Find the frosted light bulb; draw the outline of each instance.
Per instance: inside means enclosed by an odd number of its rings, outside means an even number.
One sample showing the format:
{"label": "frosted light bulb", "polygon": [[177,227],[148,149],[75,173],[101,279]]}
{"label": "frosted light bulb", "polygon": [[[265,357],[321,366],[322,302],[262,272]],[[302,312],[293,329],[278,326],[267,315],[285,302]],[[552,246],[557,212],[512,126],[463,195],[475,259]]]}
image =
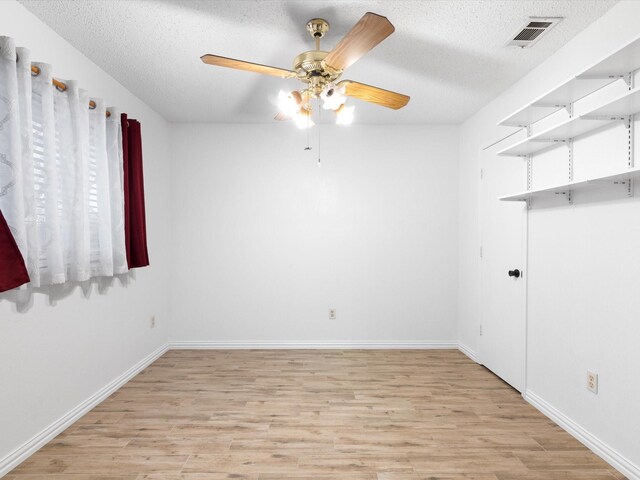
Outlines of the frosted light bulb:
{"label": "frosted light bulb", "polygon": [[346,100],[344,93],[344,87],[338,88],[333,84],[329,84],[323,91],[320,95],[320,97],[323,102],[323,109],[330,110],[336,110],[340,108],[340,106],[344,104]]}
{"label": "frosted light bulb", "polygon": [[288,116],[294,116],[298,112],[299,108],[299,103],[301,99],[300,93],[296,91],[289,93],[287,93],[281,90],[278,95],[278,107],[280,111],[284,114]]}
{"label": "frosted light bulb", "polygon": [[306,129],[311,127],[315,125],[315,124],[311,118],[311,112],[304,109],[299,109],[293,116],[293,120],[296,126],[300,129]]}
{"label": "frosted light bulb", "polygon": [[352,123],[354,119],[354,114],[355,106],[347,107],[344,104],[336,110],[336,125],[348,125]]}

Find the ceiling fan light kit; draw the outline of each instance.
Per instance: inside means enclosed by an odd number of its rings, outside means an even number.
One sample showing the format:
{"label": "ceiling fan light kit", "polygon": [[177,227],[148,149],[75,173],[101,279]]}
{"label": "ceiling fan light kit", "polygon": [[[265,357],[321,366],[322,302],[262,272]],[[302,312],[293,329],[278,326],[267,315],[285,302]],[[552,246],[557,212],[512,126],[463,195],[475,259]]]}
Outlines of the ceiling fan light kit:
{"label": "ceiling fan light kit", "polygon": [[313,112],[312,99],[322,103],[323,109],[335,111],[337,125],[347,125],[353,122],[354,106],[346,107],[347,98],[350,97],[389,108],[400,109],[409,102],[410,97],[402,94],[348,80],[338,81],[346,69],[394,32],[394,28],[387,18],[368,11],[329,53],[320,49],[320,41],[330,29],[329,23],[325,19],[315,18],[309,21],[306,26],[308,32],[315,41],[315,49],[301,53],[294,58],[293,71],[209,54],[200,57],[203,62],[210,65],[231,68],[285,78],[296,78],[304,85],[302,90],[288,93],[281,91],[278,97],[278,104],[280,111],[276,116],[275,120],[292,120],[299,128],[308,128],[315,125],[311,117]]}

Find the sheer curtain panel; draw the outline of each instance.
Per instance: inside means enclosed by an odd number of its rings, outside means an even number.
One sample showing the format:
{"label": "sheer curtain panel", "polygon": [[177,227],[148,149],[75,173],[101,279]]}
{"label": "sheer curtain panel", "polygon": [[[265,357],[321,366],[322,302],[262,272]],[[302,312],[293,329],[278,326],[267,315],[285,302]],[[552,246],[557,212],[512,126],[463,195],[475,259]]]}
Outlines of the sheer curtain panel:
{"label": "sheer curtain panel", "polygon": [[[13,39],[0,36],[0,209],[4,214],[8,227],[23,258],[30,278],[30,288],[73,281],[84,281],[96,276],[110,276],[127,271],[124,231],[124,207],[122,134],[118,114],[114,109],[107,109],[101,99],[91,97],[72,80],[54,80],[52,65],[41,63],[32,63],[28,49],[15,47]],[[0,257],[2,269],[7,268],[4,258]]]}
{"label": "sheer curtain panel", "polygon": [[111,107],[106,110],[110,113],[106,121],[106,130],[107,154],[109,170],[109,190],[112,201],[111,206],[111,224],[112,234],[113,268],[115,274],[125,273],[129,268],[127,263],[125,237],[124,191],[123,148],[123,136],[121,126],[121,113],[115,108]]}

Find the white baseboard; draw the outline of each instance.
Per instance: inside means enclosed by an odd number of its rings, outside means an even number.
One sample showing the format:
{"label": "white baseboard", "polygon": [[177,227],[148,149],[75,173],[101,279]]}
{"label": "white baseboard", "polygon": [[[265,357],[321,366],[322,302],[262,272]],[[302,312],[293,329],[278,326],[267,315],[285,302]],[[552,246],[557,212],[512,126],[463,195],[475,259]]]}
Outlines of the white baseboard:
{"label": "white baseboard", "polygon": [[625,475],[631,480],[640,480],[640,467],[632,462],[599,439],[537,395],[528,389],[523,396],[527,402],[528,402],[573,436],[608,463]]}
{"label": "white baseboard", "polygon": [[455,342],[439,341],[433,342],[429,341],[419,342],[401,342],[350,341],[338,342],[280,342],[258,341],[249,342],[245,341],[175,341],[169,343],[169,349],[218,349],[222,350],[229,349],[457,349],[459,345]]}
{"label": "white baseboard", "polygon": [[4,476],[18,465],[96,406],[167,351],[169,347],[165,344],[147,356],[81,403],[36,435],[0,460],[0,477]]}
{"label": "white baseboard", "polygon": [[478,362],[475,351],[470,348],[466,345],[460,342],[459,342],[457,346],[459,350],[472,360],[477,363],[479,363]]}

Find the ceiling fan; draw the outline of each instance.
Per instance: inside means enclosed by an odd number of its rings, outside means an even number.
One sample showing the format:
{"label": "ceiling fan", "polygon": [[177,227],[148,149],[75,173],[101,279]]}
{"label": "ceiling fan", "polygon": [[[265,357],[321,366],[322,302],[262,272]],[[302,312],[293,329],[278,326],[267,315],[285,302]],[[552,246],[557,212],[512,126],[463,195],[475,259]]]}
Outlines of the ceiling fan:
{"label": "ceiling fan", "polygon": [[409,103],[409,96],[349,80],[338,81],[346,69],[394,32],[395,28],[386,17],[369,12],[363,16],[330,52],[320,50],[320,40],[329,31],[329,24],[325,19],[315,18],[309,21],[306,26],[309,33],[315,40],[315,49],[304,52],[295,57],[292,70],[248,62],[210,54],[203,55],[201,59],[205,64],[242,70],[284,78],[296,78],[305,85],[300,91],[296,90],[289,93],[280,92],[278,104],[281,111],[276,115],[275,120],[293,120],[301,128],[307,128],[313,125],[312,116],[312,99],[318,99],[324,109],[333,110],[336,114],[336,124],[349,124],[353,119],[353,107],[346,107],[347,96],[393,109],[400,109]]}

